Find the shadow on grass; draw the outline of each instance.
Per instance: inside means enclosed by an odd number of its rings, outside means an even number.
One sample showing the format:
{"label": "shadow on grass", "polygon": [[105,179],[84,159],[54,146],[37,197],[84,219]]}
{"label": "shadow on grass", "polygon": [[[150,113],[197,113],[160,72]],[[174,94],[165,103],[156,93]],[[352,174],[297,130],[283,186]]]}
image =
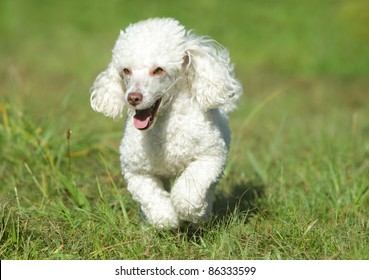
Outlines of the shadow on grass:
{"label": "shadow on grass", "polygon": [[223,225],[231,224],[235,219],[240,218],[243,223],[247,223],[250,217],[258,213],[260,209],[260,198],[264,197],[265,186],[260,184],[255,184],[251,182],[244,182],[246,183],[232,186],[229,191],[223,191],[216,194],[213,206],[213,215],[210,221],[208,222],[196,224],[185,224],[179,231],[193,241],[200,240],[204,233]]}
{"label": "shadow on grass", "polygon": [[260,198],[264,196],[265,186],[259,184],[255,184],[251,182],[247,182],[245,183],[232,186],[228,192],[221,192],[216,195],[213,207],[214,219],[217,220],[223,220],[229,218],[235,214],[239,213],[243,213],[249,216],[257,213],[259,208],[258,206]]}

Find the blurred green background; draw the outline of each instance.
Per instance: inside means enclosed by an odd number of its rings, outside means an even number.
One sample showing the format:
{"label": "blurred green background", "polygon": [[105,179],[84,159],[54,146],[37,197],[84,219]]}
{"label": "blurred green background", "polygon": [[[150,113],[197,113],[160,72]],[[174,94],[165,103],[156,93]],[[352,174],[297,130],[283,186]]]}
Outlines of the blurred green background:
{"label": "blurred green background", "polygon": [[[189,29],[193,29],[196,34],[211,36],[229,49],[239,78],[244,82],[246,95],[258,94],[253,84],[261,79],[263,84],[273,83],[282,79],[335,79],[347,82],[368,79],[369,69],[369,1],[362,0],[334,1],[271,1],[236,1],[214,0],[178,1],[149,1],[137,0],[133,1],[115,0],[101,1],[23,0],[1,0],[0,5],[0,89],[1,99],[10,98],[34,108],[44,107],[46,111],[56,109],[66,93],[73,91],[71,109],[75,113],[89,110],[88,99],[88,90],[97,74],[106,66],[110,58],[112,48],[120,30],[124,28],[130,23],[150,17],[175,17]],[[36,112],[44,113],[41,109]]]}

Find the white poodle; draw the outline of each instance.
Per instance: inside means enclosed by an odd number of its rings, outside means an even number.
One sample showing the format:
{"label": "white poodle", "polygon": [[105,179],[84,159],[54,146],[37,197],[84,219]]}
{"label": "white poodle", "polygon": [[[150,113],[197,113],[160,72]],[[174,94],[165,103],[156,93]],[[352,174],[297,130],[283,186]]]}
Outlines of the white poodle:
{"label": "white poodle", "polygon": [[94,110],[114,119],[122,117],[123,106],[127,107],[128,115],[120,148],[122,172],[133,199],[140,203],[142,211],[149,222],[158,227],[179,227],[183,221],[195,223],[206,220],[211,212],[215,184],[223,172],[230,143],[230,132],[228,128],[226,113],[233,109],[242,92],[241,84],[234,77],[233,66],[230,62],[228,51],[212,39],[197,36],[188,31],[176,20],[167,18],[153,18],[130,25],[125,31],[121,31],[112,52],[112,60],[107,69],[98,75],[91,89],[91,105]]}

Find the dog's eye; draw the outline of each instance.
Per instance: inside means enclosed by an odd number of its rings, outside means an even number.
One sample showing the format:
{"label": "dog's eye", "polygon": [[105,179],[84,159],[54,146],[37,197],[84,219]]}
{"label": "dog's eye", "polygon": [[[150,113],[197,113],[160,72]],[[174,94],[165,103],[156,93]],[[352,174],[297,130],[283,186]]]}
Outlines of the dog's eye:
{"label": "dog's eye", "polygon": [[161,67],[157,67],[159,68],[156,68],[153,72],[154,75],[161,75],[164,71]]}
{"label": "dog's eye", "polygon": [[130,75],[131,73],[131,72],[128,68],[124,68],[123,71],[122,75],[123,74],[126,75]]}

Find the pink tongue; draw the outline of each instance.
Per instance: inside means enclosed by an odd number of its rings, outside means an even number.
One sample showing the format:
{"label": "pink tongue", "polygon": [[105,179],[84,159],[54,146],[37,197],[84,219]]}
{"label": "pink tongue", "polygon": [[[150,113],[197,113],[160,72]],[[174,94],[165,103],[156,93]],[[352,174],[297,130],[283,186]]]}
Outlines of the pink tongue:
{"label": "pink tongue", "polygon": [[148,108],[150,109],[136,111],[136,113],[133,118],[134,124],[134,126],[138,129],[144,129],[148,127],[150,119],[152,115],[151,112],[151,108]]}

